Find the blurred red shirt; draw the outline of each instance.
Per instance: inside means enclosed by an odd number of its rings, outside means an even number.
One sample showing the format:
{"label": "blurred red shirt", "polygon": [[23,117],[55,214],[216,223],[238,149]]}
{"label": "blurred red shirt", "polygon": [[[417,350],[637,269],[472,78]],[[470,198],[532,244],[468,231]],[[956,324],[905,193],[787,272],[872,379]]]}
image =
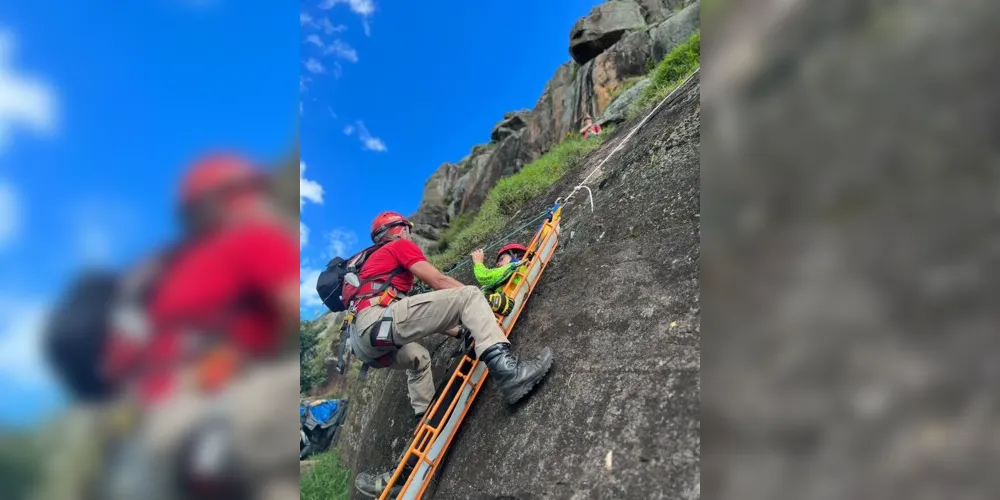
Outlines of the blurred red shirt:
{"label": "blurred red shirt", "polygon": [[217,232],[191,244],[175,255],[150,301],[149,309],[152,337],[143,357],[145,369],[139,380],[139,396],[148,401],[161,397],[172,389],[177,366],[193,351],[201,355],[195,344],[207,340],[221,340],[234,346],[248,357],[267,356],[277,349],[283,333],[278,306],[272,299],[279,289],[299,280],[299,250],[294,237],[282,227],[269,223],[252,223]]}

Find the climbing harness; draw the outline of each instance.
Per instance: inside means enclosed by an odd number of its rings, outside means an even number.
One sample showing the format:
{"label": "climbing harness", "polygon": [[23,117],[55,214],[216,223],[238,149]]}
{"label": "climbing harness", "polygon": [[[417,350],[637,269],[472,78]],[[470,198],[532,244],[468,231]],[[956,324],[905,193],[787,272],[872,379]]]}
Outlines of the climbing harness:
{"label": "climbing harness", "polygon": [[[396,498],[405,499],[417,499],[422,498],[474,400],[486,379],[487,366],[475,358],[474,343],[471,343],[439,395],[433,402],[418,425],[407,449],[389,480],[382,490],[381,500],[388,500],[392,490],[402,484],[402,489]],[[545,221],[536,232],[530,244],[526,255],[514,276],[519,276],[520,280],[510,279],[500,293],[510,299],[511,309],[507,315],[495,314],[495,318],[505,336],[509,336],[527,301],[552,257],[558,244],[559,225],[562,213],[561,199],[544,215]]]}
{"label": "climbing harness", "polygon": [[[346,312],[340,328],[341,336],[338,348],[337,372],[344,375],[350,364],[351,355],[356,356],[362,363],[358,378],[362,381],[366,379],[368,369],[373,366],[384,367],[390,365],[390,359],[396,348],[391,339],[392,317],[389,305],[408,296],[391,286],[393,279],[406,270],[402,268],[397,268],[390,272],[363,280],[359,279],[361,269],[369,256],[383,244],[378,244],[362,251],[347,261],[340,260],[330,273],[339,273],[329,280],[341,284],[335,289],[343,289],[343,295],[339,297],[338,302],[346,302]],[[383,318],[374,324],[379,328],[373,331],[371,326],[360,333],[356,330],[355,321],[357,314],[363,310],[376,305],[385,308]],[[371,339],[369,347],[385,353],[377,357],[368,356],[358,343],[362,339]],[[367,292],[359,293],[365,284],[370,284],[371,288]]]}

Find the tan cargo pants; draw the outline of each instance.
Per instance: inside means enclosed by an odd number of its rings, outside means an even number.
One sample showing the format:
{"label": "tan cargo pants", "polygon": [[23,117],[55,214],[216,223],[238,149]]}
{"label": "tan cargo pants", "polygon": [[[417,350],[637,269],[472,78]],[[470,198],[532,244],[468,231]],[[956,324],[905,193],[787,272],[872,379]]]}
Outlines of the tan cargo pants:
{"label": "tan cargo pants", "polygon": [[[434,385],[431,369],[430,353],[416,341],[435,333],[441,333],[462,323],[469,329],[475,342],[477,356],[493,345],[508,341],[498,324],[486,298],[477,287],[469,285],[463,287],[429,292],[405,298],[389,305],[393,318],[392,338],[395,344],[400,347],[395,351],[389,368],[406,370],[409,398],[415,414],[423,413],[429,405],[434,394]],[[356,331],[360,334],[382,318],[385,308],[373,306],[360,311],[356,318]],[[376,358],[384,353],[371,347],[369,336],[363,335],[358,343],[368,356]]]}
{"label": "tan cargo pants", "polygon": [[209,395],[187,390],[179,390],[167,400],[147,411],[137,437],[138,457],[143,462],[140,490],[115,498],[155,500],[172,500],[176,497],[169,493],[174,462],[181,440],[211,414],[219,413],[228,418],[235,438],[236,454],[246,474],[255,480],[252,486],[255,500],[297,500],[299,475],[297,462],[298,414],[295,408],[298,404],[299,361],[293,356],[256,366],[243,373],[219,394]]}

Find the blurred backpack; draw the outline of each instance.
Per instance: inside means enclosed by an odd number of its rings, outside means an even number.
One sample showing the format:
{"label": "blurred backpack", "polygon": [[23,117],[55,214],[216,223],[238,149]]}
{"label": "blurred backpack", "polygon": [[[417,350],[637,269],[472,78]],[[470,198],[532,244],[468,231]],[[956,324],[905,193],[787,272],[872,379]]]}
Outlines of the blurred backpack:
{"label": "blurred backpack", "polygon": [[177,251],[177,248],[167,248],[123,273],[106,270],[89,270],[78,276],[56,305],[42,331],[43,351],[46,361],[62,383],[75,398],[84,401],[103,401],[117,393],[118,384],[104,372],[112,331],[128,322],[129,330],[141,330],[143,325],[136,324],[144,321],[145,307],[164,271]]}
{"label": "blurred backpack", "polygon": [[121,276],[110,271],[87,271],[78,277],[54,309],[43,331],[43,349],[47,361],[60,380],[76,398],[86,401],[100,401],[114,394],[116,388],[101,373],[103,354]]}

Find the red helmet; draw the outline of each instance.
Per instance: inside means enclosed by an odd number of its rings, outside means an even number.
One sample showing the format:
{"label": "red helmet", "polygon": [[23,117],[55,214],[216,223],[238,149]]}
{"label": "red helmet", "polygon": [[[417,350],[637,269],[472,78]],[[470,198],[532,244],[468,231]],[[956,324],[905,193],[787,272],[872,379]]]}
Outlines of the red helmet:
{"label": "red helmet", "polygon": [[371,237],[373,242],[377,244],[382,242],[389,236],[398,234],[403,226],[412,229],[413,225],[407,218],[400,214],[395,212],[383,212],[373,220],[371,228]]}
{"label": "red helmet", "polygon": [[[515,243],[511,243],[499,249],[497,256],[498,261],[502,255],[508,252],[520,252],[523,254],[527,254],[527,248],[521,244]],[[512,258],[515,256],[511,253]]]}
{"label": "red helmet", "polygon": [[264,179],[263,173],[253,166],[249,160],[236,154],[212,154],[204,157],[195,163],[186,175],[182,183],[180,201],[182,206],[187,206],[231,188],[254,186]]}

